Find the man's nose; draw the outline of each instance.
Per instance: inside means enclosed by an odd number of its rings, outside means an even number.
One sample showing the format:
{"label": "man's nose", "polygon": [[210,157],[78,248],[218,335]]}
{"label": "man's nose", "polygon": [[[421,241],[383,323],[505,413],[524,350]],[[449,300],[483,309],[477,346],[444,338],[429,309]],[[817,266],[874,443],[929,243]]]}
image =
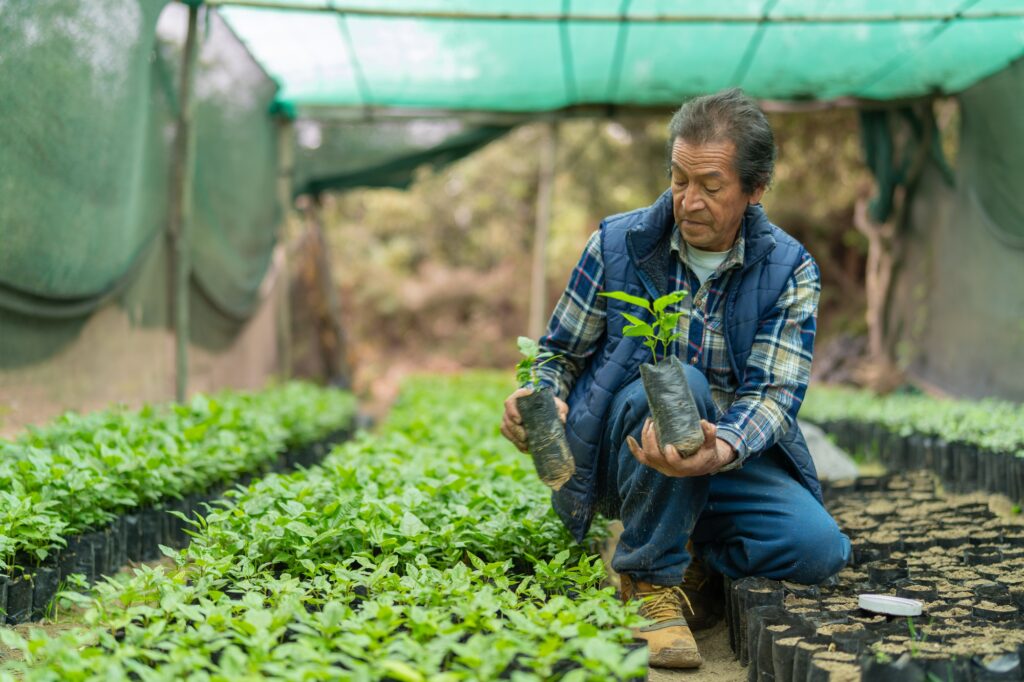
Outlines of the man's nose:
{"label": "man's nose", "polygon": [[685,212],[690,213],[701,210],[705,207],[704,203],[699,191],[691,185],[683,190],[681,201],[681,207]]}

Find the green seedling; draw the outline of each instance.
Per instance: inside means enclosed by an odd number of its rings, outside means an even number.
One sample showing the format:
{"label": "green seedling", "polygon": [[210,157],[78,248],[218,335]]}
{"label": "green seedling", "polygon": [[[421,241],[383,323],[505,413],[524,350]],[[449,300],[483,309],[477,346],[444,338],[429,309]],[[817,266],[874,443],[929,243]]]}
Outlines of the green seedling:
{"label": "green seedling", "polygon": [[537,370],[550,362],[562,357],[561,353],[557,355],[547,351],[541,352],[538,343],[529,337],[519,336],[517,342],[519,350],[523,357],[516,366],[516,379],[520,386],[537,386],[539,379]]}
{"label": "green seedling", "polygon": [[654,365],[659,361],[658,346],[662,349],[661,358],[668,356],[670,344],[684,335],[676,330],[683,312],[668,312],[669,307],[679,303],[689,294],[687,290],[679,290],[657,298],[653,302],[621,291],[604,292],[599,295],[628,303],[643,309],[653,316],[654,322],[648,323],[631,314],[623,312],[622,315],[630,324],[624,328],[623,335],[630,337],[644,337],[643,344],[651,350]]}

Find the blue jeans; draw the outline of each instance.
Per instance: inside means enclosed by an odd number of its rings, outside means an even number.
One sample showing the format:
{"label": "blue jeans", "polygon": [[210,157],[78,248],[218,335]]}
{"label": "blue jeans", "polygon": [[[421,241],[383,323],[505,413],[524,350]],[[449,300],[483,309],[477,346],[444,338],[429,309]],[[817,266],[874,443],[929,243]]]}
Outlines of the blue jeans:
{"label": "blue jeans", "polygon": [[[825,509],[793,476],[786,456],[775,447],[751,457],[738,469],[710,476],[679,478],[666,476],[636,461],[625,439],[630,434],[638,441],[649,410],[642,384],[639,378],[616,395],[609,413],[598,477],[598,509],[605,517],[622,519],[624,529],[611,564],[615,571],[658,585],[678,585],[691,558],[686,545],[691,538],[696,553],[713,569],[732,578],[759,576],[808,584],[822,582],[845,566],[851,554],[850,542]],[[686,366],[687,378],[701,417],[714,423],[719,418],[705,377],[695,368]]]}

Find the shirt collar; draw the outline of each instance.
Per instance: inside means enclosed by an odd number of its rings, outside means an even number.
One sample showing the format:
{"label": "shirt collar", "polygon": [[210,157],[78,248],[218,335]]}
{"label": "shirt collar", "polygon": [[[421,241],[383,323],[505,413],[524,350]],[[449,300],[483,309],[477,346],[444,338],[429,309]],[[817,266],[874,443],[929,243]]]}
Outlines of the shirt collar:
{"label": "shirt collar", "polygon": [[[745,242],[744,237],[741,231],[733,245],[719,269],[724,272],[725,271],[742,265],[745,254]],[[670,240],[670,248],[684,265],[688,265],[686,258],[686,250],[682,239],[680,231],[677,226],[673,228]]]}

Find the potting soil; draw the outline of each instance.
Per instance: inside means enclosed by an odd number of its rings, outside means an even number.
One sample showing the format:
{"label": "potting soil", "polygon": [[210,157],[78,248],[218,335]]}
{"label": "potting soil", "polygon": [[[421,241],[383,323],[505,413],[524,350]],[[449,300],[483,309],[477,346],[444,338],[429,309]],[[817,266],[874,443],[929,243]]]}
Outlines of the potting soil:
{"label": "potting soil", "polygon": [[[731,644],[738,658],[749,665],[750,681],[805,682],[824,680],[1024,680],[1024,539],[1021,526],[994,514],[984,502],[946,497],[938,492],[935,475],[922,473],[866,478],[824,485],[826,505],[853,543],[852,562],[827,584],[811,587],[758,578],[725,582]],[[860,610],[856,598],[863,593],[888,594],[922,601],[924,615],[912,619],[880,615]]]}

